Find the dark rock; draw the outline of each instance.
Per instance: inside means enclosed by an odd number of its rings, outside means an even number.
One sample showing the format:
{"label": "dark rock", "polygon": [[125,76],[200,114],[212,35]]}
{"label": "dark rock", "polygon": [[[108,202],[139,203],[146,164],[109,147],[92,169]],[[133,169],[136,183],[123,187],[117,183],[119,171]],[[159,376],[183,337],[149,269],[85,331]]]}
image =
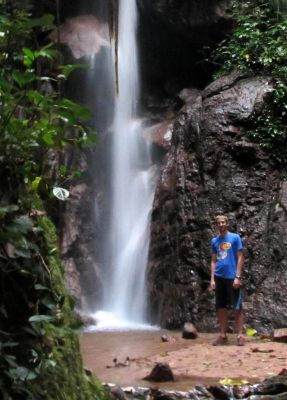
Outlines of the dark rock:
{"label": "dark rock", "polygon": [[202,331],[217,331],[214,307],[214,293],[209,289],[210,271],[210,241],[215,232],[213,222],[215,214],[225,212],[230,218],[230,231],[236,231],[241,235],[245,248],[245,270],[243,276],[246,304],[250,304],[245,313],[246,323],[262,332],[287,326],[286,301],[284,283],[287,279],[287,186],[278,169],[268,162],[268,157],[257,144],[252,143],[246,132],[246,127],[250,126],[252,115],[263,108],[269,92],[273,90],[268,78],[247,78],[235,71],[231,75],[220,79],[198,94],[195,100],[181,109],[174,123],[172,144],[164,159],[153,205],[148,275],[150,311],[155,322],[172,329],[180,327],[185,321],[190,320]]}
{"label": "dark rock", "polygon": [[230,145],[230,152],[233,156],[235,158],[242,164],[245,165],[249,165],[258,161],[258,153],[260,152],[259,145],[257,144],[248,142],[244,140],[240,140],[235,142]]}
{"label": "dark rock", "polygon": [[157,396],[153,397],[154,399],[159,400],[178,400],[178,396],[177,396],[173,393],[168,392],[164,391],[160,391],[162,392],[159,392]]}
{"label": "dark rock", "polygon": [[197,98],[200,94],[200,91],[196,89],[192,88],[184,88],[186,89],[182,89],[178,95],[179,98],[187,104],[192,104]]}
{"label": "dark rock", "polygon": [[160,390],[156,388],[152,388],[148,394],[147,398],[149,398],[153,400],[176,400],[178,397],[173,393],[169,391],[161,390]]}
{"label": "dark rock", "polygon": [[197,330],[193,324],[189,322],[188,322],[184,324],[182,335],[182,338],[187,339],[196,339],[198,337],[198,333]]}
{"label": "dark rock", "polygon": [[172,371],[170,367],[167,363],[156,363],[149,375],[142,379],[155,382],[163,382],[174,381],[174,376]]}
{"label": "dark rock", "polygon": [[254,400],[286,400],[287,398],[287,393],[280,393],[282,394],[270,395],[253,395],[247,398],[247,399]]}
{"label": "dark rock", "polygon": [[274,341],[278,342],[282,342],[287,343],[287,328],[283,328],[279,329],[275,329],[272,336]]}
{"label": "dark rock", "polygon": [[206,84],[214,69],[210,62],[204,62],[202,55],[202,49],[206,46],[215,47],[232,28],[232,21],[228,13],[229,0],[185,0],[181,1],[175,0],[138,0],[140,15],[139,35],[141,52],[141,60],[145,87],[151,86],[152,90],[164,88],[166,92],[175,94],[187,85],[193,84],[197,87],[201,87]]}
{"label": "dark rock", "polygon": [[91,376],[93,375],[93,371],[92,371],[89,369],[85,367],[84,368],[85,374],[90,377]]}
{"label": "dark rock", "polygon": [[265,380],[263,383],[251,385],[229,386],[231,387],[213,385],[207,387],[203,385],[198,385],[193,389],[187,392],[171,390],[165,390],[157,388],[148,388],[132,387],[120,388],[115,385],[108,384],[106,386],[110,392],[115,392],[116,398],[124,400],[123,395],[128,397],[126,398],[140,399],[144,398],[154,400],[182,400],[186,399],[197,400],[221,400],[238,399],[261,400],[286,400],[287,396],[286,386],[284,382],[287,378],[286,377],[275,377]]}
{"label": "dark rock", "polygon": [[207,388],[203,385],[197,385],[190,393],[190,398],[196,400],[201,399],[199,400],[211,399],[215,399],[215,398],[211,392],[209,392]]}
{"label": "dark rock", "polygon": [[253,393],[255,394],[266,395],[277,395],[284,392],[287,398],[287,376],[281,375],[283,376],[278,376],[270,378],[265,380],[256,387]]}
{"label": "dark rock", "polygon": [[99,268],[98,259],[94,254],[98,252],[99,234],[99,229],[96,231],[94,227],[96,218],[95,211],[95,201],[97,206],[101,201],[101,192],[95,193],[95,185],[92,181],[92,177],[88,175],[87,171],[89,167],[89,152],[84,152],[80,153],[76,150],[72,150],[66,153],[66,161],[63,163],[69,164],[71,169],[78,169],[82,174],[82,178],[71,180],[69,187],[70,195],[69,202],[66,202],[65,207],[59,214],[61,215],[61,241],[60,246],[62,259],[65,271],[65,283],[68,290],[75,300],[76,304],[76,309],[80,309],[84,313],[92,309],[94,304],[98,303],[102,293],[102,273]]}
{"label": "dark rock", "polygon": [[164,342],[175,343],[178,339],[177,337],[166,335],[162,335],[161,337],[161,341]]}
{"label": "dark rock", "polygon": [[232,388],[232,392],[234,397],[240,399],[247,398],[249,395],[253,393],[252,389],[253,388],[249,386],[251,385],[240,385]]}
{"label": "dark rock", "polygon": [[211,386],[207,387],[207,389],[214,397],[217,400],[229,400],[230,398],[230,391],[226,388],[222,386]]}
{"label": "dark rock", "polygon": [[171,147],[172,132],[174,121],[170,120],[169,120],[159,123],[158,123],[146,129],[144,133],[145,137],[152,143],[165,151],[166,151]]}
{"label": "dark rock", "polygon": [[235,83],[239,80],[246,77],[247,75],[243,71],[239,70],[234,70],[233,72],[228,75],[226,75],[214,81],[210,84],[202,91],[202,95],[203,99],[216,95],[225,90],[229,89],[234,86]]}
{"label": "dark rock", "polygon": [[110,392],[113,396],[115,399],[122,400],[127,400],[128,398],[124,391],[123,391],[121,387],[117,386],[115,386],[110,388]]}

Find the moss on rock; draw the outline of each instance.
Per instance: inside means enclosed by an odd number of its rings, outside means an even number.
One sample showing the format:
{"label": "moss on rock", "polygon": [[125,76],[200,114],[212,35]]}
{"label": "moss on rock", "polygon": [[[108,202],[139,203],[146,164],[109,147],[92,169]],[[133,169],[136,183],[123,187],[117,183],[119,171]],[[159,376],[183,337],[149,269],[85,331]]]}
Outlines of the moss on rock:
{"label": "moss on rock", "polygon": [[44,327],[45,333],[43,340],[46,345],[50,349],[48,357],[49,367],[45,369],[40,377],[41,384],[43,389],[43,394],[47,400],[79,400],[102,399],[109,397],[96,377],[84,370],[81,356],[78,336],[76,331],[72,329],[76,322],[72,311],[73,301],[67,293],[64,284],[64,272],[62,268],[58,246],[58,239],[55,227],[51,220],[46,215],[39,220],[39,225],[43,230],[47,246],[47,255],[46,259],[51,279],[51,287],[53,291],[59,299],[56,312],[56,323],[46,322]]}

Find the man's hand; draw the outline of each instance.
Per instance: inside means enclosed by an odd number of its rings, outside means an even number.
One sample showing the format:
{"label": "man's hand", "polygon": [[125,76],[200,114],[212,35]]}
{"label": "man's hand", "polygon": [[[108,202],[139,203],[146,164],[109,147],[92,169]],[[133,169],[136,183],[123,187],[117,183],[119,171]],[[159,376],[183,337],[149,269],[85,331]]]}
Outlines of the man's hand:
{"label": "man's hand", "polygon": [[239,278],[235,278],[233,282],[233,287],[234,289],[238,289],[241,285],[240,279]]}
{"label": "man's hand", "polygon": [[215,284],[214,273],[217,260],[217,258],[216,254],[212,253],[211,264],[211,269],[210,274],[211,278],[210,285],[211,289],[213,289],[214,290],[216,285]]}

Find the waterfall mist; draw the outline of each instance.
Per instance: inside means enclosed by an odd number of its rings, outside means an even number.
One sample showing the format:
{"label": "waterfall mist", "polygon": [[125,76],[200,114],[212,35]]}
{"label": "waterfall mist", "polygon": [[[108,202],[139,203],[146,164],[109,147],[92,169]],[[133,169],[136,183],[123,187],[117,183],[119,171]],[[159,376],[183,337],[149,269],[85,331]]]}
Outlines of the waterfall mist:
{"label": "waterfall mist", "polygon": [[108,192],[109,193],[108,208],[109,218],[105,218],[107,222],[103,243],[103,282],[104,292],[102,310],[95,313],[95,317],[98,322],[98,328],[105,327],[139,327],[146,322],[146,299],[145,280],[149,243],[149,218],[153,200],[157,168],[152,163],[150,155],[150,145],[149,140],[145,138],[143,122],[138,118],[140,85],[136,39],[137,23],[137,11],[136,0],[119,0],[118,46],[118,61],[119,93],[115,100],[114,119],[112,126]]}

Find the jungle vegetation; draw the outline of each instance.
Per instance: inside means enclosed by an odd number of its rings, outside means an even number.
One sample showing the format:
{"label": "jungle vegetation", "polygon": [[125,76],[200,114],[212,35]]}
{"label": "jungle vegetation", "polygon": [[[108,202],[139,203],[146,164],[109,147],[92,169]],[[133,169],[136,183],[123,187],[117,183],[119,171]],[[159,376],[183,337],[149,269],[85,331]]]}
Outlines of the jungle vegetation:
{"label": "jungle vegetation", "polygon": [[[65,291],[58,247],[57,231],[47,212],[52,201],[64,201],[68,193],[64,190],[68,172],[61,161],[68,146],[84,147],[93,145],[96,138],[86,122],[91,117],[88,110],[63,96],[65,81],[77,65],[63,65],[57,46],[48,40],[49,33],[55,28],[55,16],[44,14],[39,4],[35,9],[33,0],[0,0],[0,178],[0,396],[5,400],[30,399],[88,400],[94,398],[104,398],[105,394],[96,379],[84,372],[80,356],[78,339],[75,333],[77,325],[72,313],[73,301]],[[235,28],[229,36],[219,47],[213,57],[222,75],[238,67],[249,74],[269,77],[274,89],[263,113],[254,116],[253,126],[249,127],[251,137],[261,145],[279,165],[285,167],[287,159],[286,133],[287,111],[287,8],[285,0],[233,0],[231,10]],[[53,189],[55,194],[60,198],[55,200]]]}
{"label": "jungle vegetation", "polygon": [[54,16],[35,12],[32,1],[0,0],[0,148],[0,292],[0,397],[5,400],[30,399],[86,400],[105,397],[105,393],[96,379],[84,371],[80,355],[78,338],[75,331],[78,325],[73,316],[73,302],[65,290],[56,229],[46,212],[51,201],[63,202],[69,193],[63,186],[68,175],[65,166],[61,164],[61,157],[68,146],[84,147],[93,143],[94,135],[86,122],[91,115],[87,109],[63,96],[63,86],[70,72],[78,66],[63,65],[57,45],[49,42],[48,33],[55,29]]}
{"label": "jungle vegetation", "polygon": [[250,137],[261,145],[278,166],[285,168],[287,160],[287,134],[286,130],[287,114],[287,6],[286,0],[231,0],[231,14],[234,21],[234,27],[229,37],[224,40],[215,52],[213,61],[219,66],[218,76],[239,68],[251,76],[263,76],[269,78],[269,83],[274,88],[262,113],[253,116],[253,124],[249,129]]}

